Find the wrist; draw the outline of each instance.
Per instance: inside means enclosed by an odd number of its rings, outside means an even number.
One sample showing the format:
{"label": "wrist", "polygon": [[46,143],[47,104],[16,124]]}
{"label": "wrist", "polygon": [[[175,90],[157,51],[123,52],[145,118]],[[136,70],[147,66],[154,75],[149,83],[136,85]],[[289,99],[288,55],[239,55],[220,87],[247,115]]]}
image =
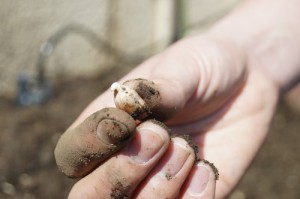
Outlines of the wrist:
{"label": "wrist", "polygon": [[298,33],[289,27],[281,27],[279,28],[271,28],[267,30],[261,32],[253,37],[251,42],[244,44],[244,49],[248,60],[249,70],[256,70],[260,72],[274,84],[278,89],[281,95],[283,95],[294,85],[298,78],[300,73],[300,41],[298,38]]}
{"label": "wrist", "polygon": [[[231,14],[212,27],[209,33],[215,37],[232,42],[244,51],[247,58],[249,73],[252,70],[260,71],[267,78],[280,90],[281,95],[287,91],[299,80],[300,74],[300,29],[296,16],[300,17],[300,13],[295,4],[299,3],[300,1],[296,0],[286,3],[286,1],[279,1],[273,2],[266,0],[264,1],[248,1],[239,7]],[[297,8],[290,9],[292,13],[283,12],[294,6]]]}

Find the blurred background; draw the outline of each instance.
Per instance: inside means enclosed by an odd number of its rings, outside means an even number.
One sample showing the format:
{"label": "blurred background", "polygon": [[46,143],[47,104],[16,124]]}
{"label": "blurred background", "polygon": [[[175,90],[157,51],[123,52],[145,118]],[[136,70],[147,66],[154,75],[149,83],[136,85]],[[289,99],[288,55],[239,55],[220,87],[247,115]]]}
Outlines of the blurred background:
{"label": "blurred background", "polygon": [[[165,49],[168,45],[184,36],[202,32],[232,9],[240,0],[145,0],[141,1],[119,0],[89,0],[85,1],[57,0],[49,1],[43,0],[33,1],[2,0],[0,8],[0,152],[0,198],[22,198],[26,199],[45,198],[66,198],[75,181],[67,178],[58,171],[53,156],[54,147],[60,135],[93,99],[130,70],[148,57]],[[300,85],[294,89],[281,101],[271,127],[268,139],[244,178],[229,198],[234,199],[257,198],[300,198],[300,147],[298,143],[300,139]]]}

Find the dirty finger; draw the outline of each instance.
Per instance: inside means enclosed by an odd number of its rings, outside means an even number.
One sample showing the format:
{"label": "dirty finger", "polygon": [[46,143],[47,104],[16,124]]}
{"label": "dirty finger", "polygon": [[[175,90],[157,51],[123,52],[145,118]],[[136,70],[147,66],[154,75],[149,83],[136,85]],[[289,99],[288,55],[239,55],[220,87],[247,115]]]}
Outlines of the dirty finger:
{"label": "dirty finger", "polygon": [[63,173],[69,177],[77,178],[78,177],[82,177],[88,174],[110,156],[128,143],[133,138],[136,131],[135,121],[124,111],[114,108],[106,108],[96,112],[90,116],[75,128],[69,129],[62,135],[57,144],[54,152],[57,165]]}
{"label": "dirty finger", "polygon": [[214,199],[215,197],[216,181],[218,179],[219,175],[217,170],[215,166],[211,163],[205,160],[201,160],[203,161],[198,162],[193,168],[181,191],[181,197],[179,198],[186,199]]}
{"label": "dirty finger", "polygon": [[150,121],[146,121],[140,125],[137,129],[136,135],[130,143],[126,147],[122,149],[115,155],[109,159],[91,173],[76,183],[70,193],[69,198],[114,198],[127,198],[131,196],[137,187],[143,180],[157,163],[166,151],[170,141],[169,134],[165,128]]}
{"label": "dirty finger", "polygon": [[145,198],[149,199],[153,198],[177,198],[179,191],[181,187],[188,175],[194,164],[195,158],[195,153],[193,148],[189,145],[187,141],[182,138],[177,137],[173,138],[168,150],[160,162],[155,168],[147,177],[139,187],[136,193],[134,198]]}

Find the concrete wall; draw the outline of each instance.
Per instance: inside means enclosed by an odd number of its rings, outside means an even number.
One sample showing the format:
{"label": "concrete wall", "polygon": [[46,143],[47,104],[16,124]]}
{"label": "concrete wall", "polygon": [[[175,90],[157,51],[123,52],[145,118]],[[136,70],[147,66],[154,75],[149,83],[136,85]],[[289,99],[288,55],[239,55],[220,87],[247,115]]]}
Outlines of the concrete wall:
{"label": "concrete wall", "polygon": [[[37,1],[33,0],[22,1],[14,0],[2,0],[0,8],[0,89],[0,96],[14,97],[16,93],[16,85],[17,77],[22,71],[31,74],[35,74],[41,45],[51,38],[55,44],[51,55],[44,60],[46,65],[46,75],[52,79],[56,77],[71,78],[78,76],[94,77],[114,64],[115,53],[119,56],[125,54],[127,58],[135,58],[142,59],[162,50],[171,42],[174,26],[174,6],[175,0],[142,0],[138,1],[126,0],[90,0],[82,1],[60,0],[41,0]],[[227,12],[239,0],[188,0],[185,1],[186,25],[190,30],[194,31],[207,26]],[[99,38],[113,46],[119,51],[110,51],[99,42]]]}

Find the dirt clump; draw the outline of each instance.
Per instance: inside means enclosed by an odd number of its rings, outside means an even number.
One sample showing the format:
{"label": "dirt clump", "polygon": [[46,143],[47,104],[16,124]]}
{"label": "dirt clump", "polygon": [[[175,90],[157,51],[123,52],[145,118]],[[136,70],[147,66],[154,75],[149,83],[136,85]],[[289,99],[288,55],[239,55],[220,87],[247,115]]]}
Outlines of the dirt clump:
{"label": "dirt clump", "polygon": [[123,185],[121,182],[117,182],[115,186],[112,190],[112,191],[110,195],[111,199],[127,199],[129,198],[126,192],[127,192],[128,188],[128,187]]}
{"label": "dirt clump", "polygon": [[165,176],[168,181],[172,179],[173,177],[173,175],[172,174],[167,172],[165,175]]}

